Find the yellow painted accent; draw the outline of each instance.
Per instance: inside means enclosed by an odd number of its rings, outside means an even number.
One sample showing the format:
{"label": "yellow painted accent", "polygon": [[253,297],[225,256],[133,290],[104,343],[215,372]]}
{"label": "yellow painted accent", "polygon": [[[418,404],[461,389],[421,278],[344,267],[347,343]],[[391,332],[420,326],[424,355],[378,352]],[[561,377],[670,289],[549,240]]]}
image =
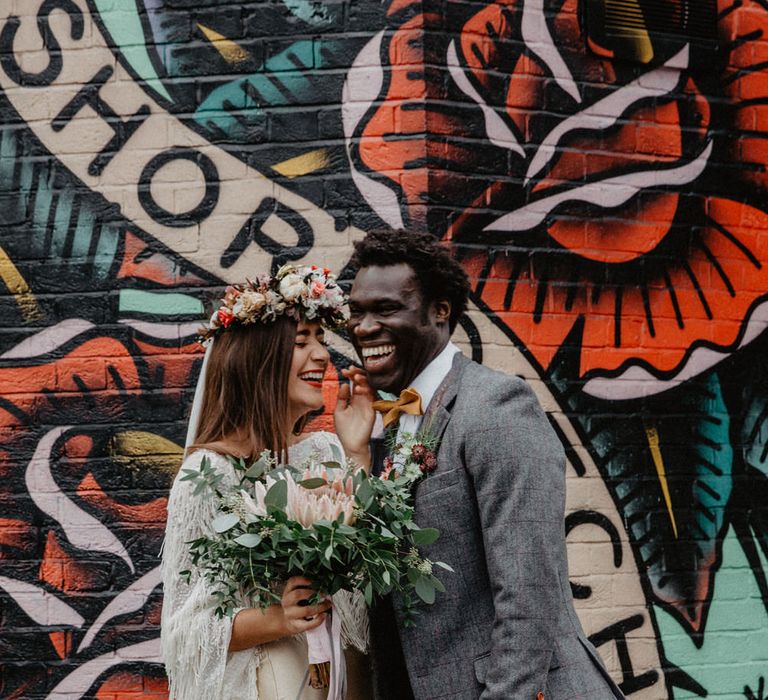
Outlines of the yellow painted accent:
{"label": "yellow painted accent", "polygon": [[206,37],[227,62],[234,65],[242,63],[248,60],[250,56],[248,52],[236,43],[208,27],[198,23],[198,28],[204,33]]}
{"label": "yellow painted accent", "polygon": [[31,321],[39,319],[43,317],[43,313],[35,297],[27,283],[6,252],[0,246],[0,277],[6,286],[9,292],[14,295],[16,301],[26,321]]}
{"label": "yellow painted accent", "polygon": [[650,427],[646,426],[645,428],[653,461],[655,466],[671,522],[675,538],[679,537],[670,494],[663,459],[659,445],[659,435],[656,427]]}
{"label": "yellow painted accent", "polygon": [[330,161],[327,149],[317,149],[271,166],[273,170],[286,177],[293,178],[304,175],[323,168],[327,167]]}
{"label": "yellow painted accent", "polygon": [[115,461],[127,467],[139,467],[145,469],[151,469],[156,468],[167,473],[174,474],[179,468],[183,454],[183,449],[175,443],[159,435],[145,431],[120,431],[111,436],[108,448],[109,453]]}
{"label": "yellow painted accent", "polygon": [[[634,46],[634,58],[641,63],[650,63],[654,57],[654,51],[638,0],[604,0],[605,4],[604,9],[606,14],[611,13],[615,16],[624,15],[625,19],[629,19],[634,26],[626,26],[622,33]],[[636,25],[642,23],[642,27]]]}

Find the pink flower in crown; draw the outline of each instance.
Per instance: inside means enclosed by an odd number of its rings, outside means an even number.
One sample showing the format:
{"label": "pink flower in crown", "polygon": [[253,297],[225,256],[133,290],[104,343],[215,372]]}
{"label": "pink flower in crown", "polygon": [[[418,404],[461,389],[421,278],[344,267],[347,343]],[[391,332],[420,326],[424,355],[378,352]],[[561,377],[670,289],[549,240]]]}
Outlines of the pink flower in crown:
{"label": "pink flower in crown", "polygon": [[310,292],[312,297],[315,298],[321,297],[326,291],[326,284],[318,280],[316,280],[311,283]]}
{"label": "pink flower in crown", "polygon": [[233,286],[227,286],[225,290],[225,294],[222,300],[223,304],[232,307],[242,292]]}

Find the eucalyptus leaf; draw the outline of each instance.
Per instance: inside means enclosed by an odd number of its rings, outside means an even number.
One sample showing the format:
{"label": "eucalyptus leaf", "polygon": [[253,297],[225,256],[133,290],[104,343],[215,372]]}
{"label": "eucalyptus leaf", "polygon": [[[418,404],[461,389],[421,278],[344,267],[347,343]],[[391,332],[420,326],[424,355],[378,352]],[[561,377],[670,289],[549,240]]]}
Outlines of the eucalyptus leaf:
{"label": "eucalyptus leaf", "polygon": [[299,481],[299,485],[306,489],[315,489],[327,485],[327,481],[320,477],[315,477]]}
{"label": "eucalyptus leaf", "polygon": [[287,503],[287,482],[283,479],[278,479],[269,489],[266,494],[264,500],[265,507],[269,510],[272,509],[281,511],[285,510]]}
{"label": "eucalyptus leaf", "polygon": [[249,479],[255,480],[260,478],[265,473],[267,466],[267,461],[263,458],[261,458],[249,467],[245,473],[245,477]]}
{"label": "eucalyptus leaf", "polygon": [[368,606],[371,606],[373,601],[373,590],[372,585],[369,581],[365,586],[364,591],[364,595],[365,601]]}
{"label": "eucalyptus leaf", "polygon": [[340,469],[343,467],[342,466],[341,462],[337,461],[326,461],[321,463],[323,467],[334,469]]}
{"label": "eucalyptus leaf", "polygon": [[241,535],[233,540],[237,543],[247,548],[253,548],[259,545],[262,540],[261,536],[255,533],[246,533]]}
{"label": "eucalyptus leaf", "polygon": [[358,488],[356,493],[356,497],[359,503],[362,507],[367,508],[370,501],[373,499],[374,495],[373,487],[371,486],[370,481],[367,480],[362,482]]}
{"label": "eucalyptus leaf", "polygon": [[415,590],[418,596],[427,604],[433,604],[435,600],[435,588],[427,577],[422,576],[415,582]]}
{"label": "eucalyptus leaf", "polygon": [[438,566],[448,571],[453,573],[454,569],[450,566],[447,564],[443,562],[437,561],[438,562],[433,562],[433,565]]}
{"label": "eucalyptus leaf", "polygon": [[444,593],[445,591],[445,587],[439,579],[434,576],[430,576],[429,579],[431,584],[435,590]]}
{"label": "eucalyptus leaf", "polygon": [[414,530],[411,534],[413,541],[416,545],[422,546],[432,544],[439,538],[440,532],[434,528],[421,528],[423,529]]}
{"label": "eucalyptus leaf", "polygon": [[340,448],[334,443],[330,443],[331,450],[334,460],[340,464],[344,462],[344,456]]}
{"label": "eucalyptus leaf", "polygon": [[238,516],[236,514],[228,513],[220,515],[213,520],[212,525],[214,531],[220,534],[229,530],[233,527],[238,524],[239,520]]}

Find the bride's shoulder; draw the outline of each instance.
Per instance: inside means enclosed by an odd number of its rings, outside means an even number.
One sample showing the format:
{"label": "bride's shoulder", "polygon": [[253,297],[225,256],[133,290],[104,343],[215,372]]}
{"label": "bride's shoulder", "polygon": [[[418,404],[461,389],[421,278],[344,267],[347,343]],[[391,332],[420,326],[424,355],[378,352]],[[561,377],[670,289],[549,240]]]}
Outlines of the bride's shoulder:
{"label": "bride's shoulder", "polygon": [[183,470],[194,469],[199,469],[205,459],[216,469],[228,468],[229,464],[229,460],[225,453],[218,451],[215,446],[208,446],[204,447],[196,448],[188,453],[182,462],[179,473]]}
{"label": "bride's shoulder", "polygon": [[337,434],[326,431],[317,431],[311,433],[299,442],[294,445],[294,449],[298,449],[301,453],[308,452],[313,455],[318,455],[322,459],[336,459],[339,455],[336,454],[337,449],[342,456],[343,454],[343,449]]}

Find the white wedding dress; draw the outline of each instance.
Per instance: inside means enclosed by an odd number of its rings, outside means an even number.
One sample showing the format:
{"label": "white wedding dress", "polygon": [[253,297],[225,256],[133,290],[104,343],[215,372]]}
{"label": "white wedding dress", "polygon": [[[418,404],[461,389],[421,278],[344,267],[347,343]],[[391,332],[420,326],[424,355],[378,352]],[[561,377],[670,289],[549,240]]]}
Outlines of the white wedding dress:
{"label": "white wedding dress", "polygon": [[[162,556],[164,595],[161,625],[162,649],[172,700],[324,700],[328,691],[311,689],[306,683],[307,647],[305,635],[298,635],[242,651],[227,653],[233,618],[217,618],[211,605],[212,591],[208,583],[195,572],[189,554],[188,542],[212,531],[209,525],[216,514],[213,499],[193,496],[191,481],[181,481],[181,468],[169,495],[167,524]],[[369,697],[367,669],[361,668],[361,656],[353,651],[366,652],[368,639],[367,611],[361,596],[341,592],[333,596],[335,614],[340,616],[348,667],[348,700],[365,700]],[[316,432],[289,448],[289,461],[299,465],[312,456],[325,462],[334,459],[331,444],[342,450],[338,438],[333,433]],[[226,458],[212,451],[198,449],[183,461],[182,469],[198,468],[205,455],[229,483],[237,483],[234,471]],[[194,571],[189,584],[178,575],[183,570]]]}

